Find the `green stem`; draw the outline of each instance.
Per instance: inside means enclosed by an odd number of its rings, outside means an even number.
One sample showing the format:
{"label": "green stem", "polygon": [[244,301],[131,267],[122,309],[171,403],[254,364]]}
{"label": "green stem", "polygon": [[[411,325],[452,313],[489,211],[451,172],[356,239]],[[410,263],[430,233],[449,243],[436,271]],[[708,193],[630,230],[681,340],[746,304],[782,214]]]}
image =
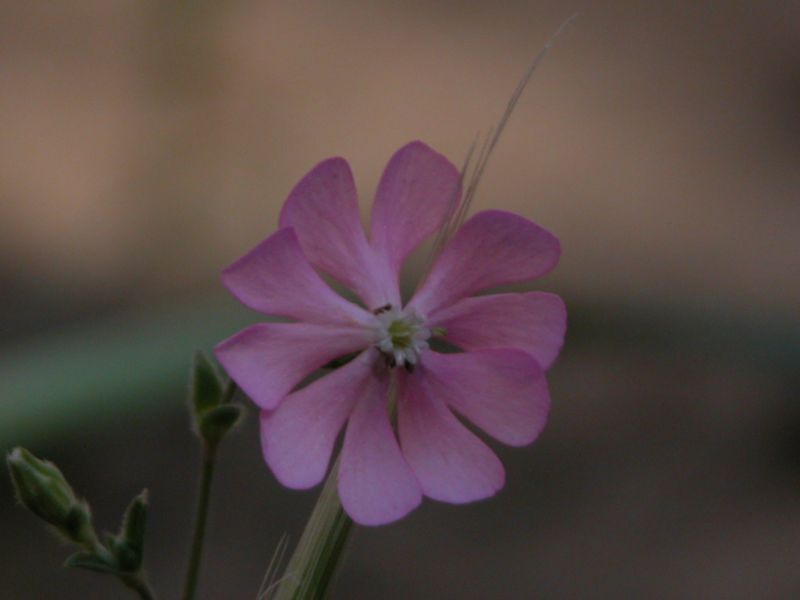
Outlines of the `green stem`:
{"label": "green stem", "polygon": [[287,566],[284,577],[280,582],[273,600],[320,600],[326,597],[345,549],[346,543],[353,528],[353,521],[343,512],[337,491],[338,459],[330,474],[292,557]]}
{"label": "green stem", "polygon": [[[147,581],[144,571],[140,570],[139,572],[133,573],[117,573],[116,575],[123,584],[137,593],[142,600],[156,600],[155,593],[151,590]],[[83,545],[90,552],[94,553],[97,557],[101,558],[108,564],[113,564],[114,560],[110,551],[98,540],[96,535],[93,529],[86,534],[86,538]]]}
{"label": "green stem", "polygon": [[150,589],[146,581],[139,575],[124,575],[126,576],[119,576],[123,583],[128,587],[137,592],[142,600],[155,600],[155,595]]}
{"label": "green stem", "polygon": [[216,445],[204,443],[202,471],[200,486],[200,490],[195,518],[194,531],[182,600],[192,600],[195,594],[200,566],[209,504],[210,500],[211,485],[213,477],[216,458]]}

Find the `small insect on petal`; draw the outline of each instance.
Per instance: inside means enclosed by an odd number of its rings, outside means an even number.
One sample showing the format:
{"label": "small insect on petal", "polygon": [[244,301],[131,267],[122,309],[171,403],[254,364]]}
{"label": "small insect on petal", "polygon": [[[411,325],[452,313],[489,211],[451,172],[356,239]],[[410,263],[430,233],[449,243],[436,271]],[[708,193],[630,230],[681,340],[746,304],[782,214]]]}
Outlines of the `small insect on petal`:
{"label": "small insect on petal", "polygon": [[387,304],[385,305],[375,309],[372,311],[375,316],[379,315],[392,309],[392,305],[391,304]]}

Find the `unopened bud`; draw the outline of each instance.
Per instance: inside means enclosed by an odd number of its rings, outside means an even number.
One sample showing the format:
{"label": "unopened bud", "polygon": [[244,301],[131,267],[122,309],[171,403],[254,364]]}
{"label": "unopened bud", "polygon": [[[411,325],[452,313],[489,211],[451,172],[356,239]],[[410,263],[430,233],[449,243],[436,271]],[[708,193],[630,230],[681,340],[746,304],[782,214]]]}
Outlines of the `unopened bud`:
{"label": "unopened bud", "polygon": [[231,402],[231,398],[236,388],[232,381],[225,386],[212,362],[201,352],[197,352],[194,357],[190,383],[190,391],[189,395],[192,418],[193,429],[206,444],[217,445],[221,440],[241,419],[243,412],[242,406],[236,403]]}
{"label": "unopened bud", "polygon": [[18,500],[27,508],[42,519],[55,526],[74,539],[73,534],[77,535],[87,516],[85,507],[76,499],[73,491],[60,471],[53,463],[39,459],[25,449],[17,446],[7,457],[7,462]]}
{"label": "unopened bud", "polygon": [[194,356],[191,376],[189,397],[193,415],[196,419],[206,412],[221,404],[224,392],[223,385],[217,372],[213,365],[206,355],[198,351]]}

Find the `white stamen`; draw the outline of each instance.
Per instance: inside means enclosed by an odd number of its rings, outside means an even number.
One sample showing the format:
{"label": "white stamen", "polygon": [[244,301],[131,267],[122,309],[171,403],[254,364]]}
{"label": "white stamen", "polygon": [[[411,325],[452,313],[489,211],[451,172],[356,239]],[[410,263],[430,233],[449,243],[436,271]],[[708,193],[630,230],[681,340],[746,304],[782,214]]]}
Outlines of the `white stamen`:
{"label": "white stamen", "polygon": [[427,340],[431,337],[431,330],[424,325],[424,319],[412,309],[400,310],[394,307],[383,310],[379,310],[375,316],[376,347],[394,363],[390,366],[413,366],[417,364],[421,353],[429,347]]}

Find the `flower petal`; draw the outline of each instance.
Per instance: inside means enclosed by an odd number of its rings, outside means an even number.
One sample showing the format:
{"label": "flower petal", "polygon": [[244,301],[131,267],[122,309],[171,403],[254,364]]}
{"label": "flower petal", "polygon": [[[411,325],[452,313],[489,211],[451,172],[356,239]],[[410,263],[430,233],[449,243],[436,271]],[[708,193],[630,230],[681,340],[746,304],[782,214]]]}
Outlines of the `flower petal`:
{"label": "flower petal", "polygon": [[338,489],[343,508],[354,521],[363,525],[381,525],[400,519],[418,506],[421,501],[420,485],[400,451],[387,411],[388,372],[381,384],[379,398],[377,389],[372,389],[360,399],[348,423],[341,455],[338,480]]}
{"label": "flower petal", "polygon": [[280,227],[294,227],[301,246],[313,266],[327,273],[352,290],[363,300],[368,308],[376,308],[387,303],[399,304],[399,287],[388,268],[381,268],[380,263],[367,241],[360,218],[356,189],[351,170],[345,160],[337,157],[323,161],[311,170],[292,190],[281,212]]}
{"label": "flower petal", "polygon": [[461,192],[460,172],[449,160],[423,143],[416,141],[404,146],[393,155],[384,171],[377,190],[371,219],[371,241],[374,248],[387,257],[395,273],[399,273],[403,261],[410,252],[429,235],[440,228],[450,211],[458,203]]}
{"label": "flower petal", "polygon": [[355,404],[360,398],[375,395],[375,401],[382,397],[384,386],[373,371],[375,356],[367,350],[349,363],[286,397],[274,412],[261,411],[261,439],[265,460],[281,483],[291,488],[302,489],[312,487],[321,481],[325,475],[337,435],[344,425]]}
{"label": "flower petal", "polygon": [[371,342],[369,330],[357,327],[337,327],[329,325],[302,323],[262,323],[248,327],[217,345],[215,351],[217,358],[231,377],[253,401],[263,409],[272,410],[300,382],[311,373],[333,359],[369,346]]}
{"label": "flower petal", "polygon": [[544,369],[550,368],[563,344],[566,327],[566,310],[563,302],[557,295],[543,292],[530,292],[515,294],[500,294],[467,298],[434,313],[428,320],[428,327],[444,327],[446,340],[465,350],[474,350],[488,348],[519,348],[533,356]]}
{"label": "flower petal", "polygon": [[518,446],[529,444],[537,438],[546,423],[550,405],[549,391],[543,370],[531,356],[522,350],[510,349],[495,349],[449,354],[426,352],[420,374],[421,384],[428,395],[444,402],[496,439],[509,445]]}
{"label": "flower petal", "polygon": [[423,314],[431,315],[438,309],[451,304],[460,299],[491,287],[530,280],[545,274],[555,266],[560,253],[559,240],[549,232],[523,217],[503,211],[490,210],[477,213],[460,228],[436,260],[429,275],[410,303],[417,310]]}
{"label": "flower petal", "polygon": [[399,373],[398,425],[403,454],[420,483],[424,494],[434,499],[454,503],[465,503],[492,496],[504,485],[505,475],[502,464],[495,454],[478,438],[464,427],[446,406],[441,399],[431,394],[423,382],[422,368],[411,374]]}
{"label": "flower petal", "polygon": [[250,252],[235,262],[223,272],[223,282],[235,297],[248,307],[266,314],[288,317],[310,322],[351,323],[366,322],[370,317],[368,312],[341,297],[330,288],[313,269],[304,255],[293,228],[282,228],[266,239]]}

